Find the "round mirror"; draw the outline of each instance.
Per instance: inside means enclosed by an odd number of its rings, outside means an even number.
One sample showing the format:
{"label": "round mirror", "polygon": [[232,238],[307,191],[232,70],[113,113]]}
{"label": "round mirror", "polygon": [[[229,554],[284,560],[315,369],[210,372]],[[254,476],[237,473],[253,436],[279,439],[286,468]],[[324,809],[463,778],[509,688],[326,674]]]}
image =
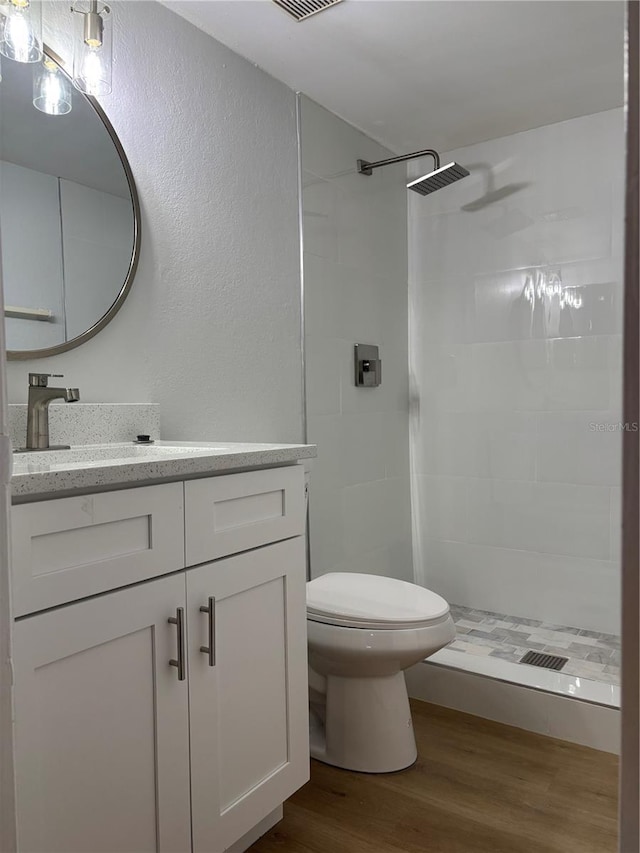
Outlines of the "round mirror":
{"label": "round mirror", "polygon": [[44,62],[29,64],[3,60],[0,88],[0,253],[5,301],[4,308],[8,358],[23,359],[54,355],[79,345],[101,330],[120,308],[132,284],[139,254],[140,232],[140,210],[133,177],[125,153],[109,121],[96,100],[75,90],[54,53],[46,47]]}

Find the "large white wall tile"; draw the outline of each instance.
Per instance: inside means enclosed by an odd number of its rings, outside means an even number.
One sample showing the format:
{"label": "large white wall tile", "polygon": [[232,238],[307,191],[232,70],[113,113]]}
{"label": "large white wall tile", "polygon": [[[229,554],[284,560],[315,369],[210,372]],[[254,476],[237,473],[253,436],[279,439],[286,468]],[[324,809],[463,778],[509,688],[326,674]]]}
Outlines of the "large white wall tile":
{"label": "large white wall tile", "polygon": [[446,599],[467,606],[526,618],[537,619],[554,624],[565,624],[607,633],[618,633],[620,629],[620,573],[618,562],[547,554],[460,542],[424,539],[423,543],[426,585],[442,594]]}
{"label": "large white wall tile", "polygon": [[610,343],[608,337],[578,337],[563,339],[558,338],[551,342],[549,368],[547,372],[546,397],[547,408],[554,410],[582,410],[607,409],[611,396],[611,372],[609,368]]}
{"label": "large white wall tile", "polygon": [[[404,167],[398,166],[365,177],[356,173],[356,159],[382,160],[391,153],[327,111],[303,97],[302,108],[306,381],[309,442],[318,443],[318,457],[313,464],[310,500],[311,573],[314,577],[329,571],[355,571],[413,579],[410,494],[409,429],[407,235],[407,208]],[[381,387],[359,389],[354,382],[354,343],[378,344],[383,363]]]}
{"label": "large white wall tile", "polygon": [[420,423],[426,426],[428,413],[439,410],[453,412],[469,412],[473,411],[474,371],[472,347],[457,345],[439,345],[430,343],[419,329],[419,317],[413,314],[410,319],[410,367],[412,388],[411,405],[412,412],[420,419]]}
{"label": "large white wall tile", "polygon": [[488,463],[488,476],[498,479],[512,480],[530,480],[534,476],[536,463],[536,450],[535,441],[538,425],[538,414],[519,412],[495,412],[479,414],[469,420],[478,424],[479,433],[485,446]]}
{"label": "large white wall tile", "polygon": [[308,431],[314,435],[314,442],[318,448],[317,458],[308,462],[312,475],[312,482],[314,487],[338,489],[343,485],[344,459],[344,441],[342,417],[340,413],[332,415],[320,415],[308,414]]}
{"label": "large white wall tile", "polygon": [[472,345],[470,358],[472,375],[470,404],[473,411],[495,412],[517,410],[538,411],[546,409],[547,386],[546,381],[550,371],[549,362],[550,356],[548,343],[544,341],[531,340]]}
{"label": "large white wall tile", "polygon": [[370,551],[384,547],[387,543],[391,524],[390,514],[393,509],[389,502],[389,496],[383,479],[373,482],[356,485],[342,489],[342,514],[344,521],[343,535],[346,555],[353,558],[363,551]]}
{"label": "large white wall tile", "polygon": [[619,485],[621,478],[621,426],[619,412],[547,412],[539,414],[539,431],[537,447],[537,478],[542,481],[600,485]]}
{"label": "large white wall tile", "polygon": [[[389,155],[387,151],[368,137],[305,96],[302,101],[303,168],[321,177],[330,178],[338,178],[347,172],[364,181],[365,179],[355,175],[356,169],[356,159],[376,160]],[[383,172],[376,172],[373,177],[383,180]]]}
{"label": "large white wall tile", "polygon": [[331,571],[344,572],[355,572],[396,578],[410,582],[414,582],[412,551],[409,541],[405,537],[401,540],[396,540],[381,548],[371,551],[365,551],[343,563],[332,567]]}
{"label": "large white wall tile", "polygon": [[468,480],[468,507],[469,541],[478,544],[559,555],[580,556],[603,560],[610,559],[610,490],[605,487],[483,479]]}
{"label": "large white wall tile", "polygon": [[336,213],[336,190],[332,183],[307,172],[303,172],[303,218],[304,252],[338,261],[338,227]]}
{"label": "large white wall tile", "polygon": [[309,415],[320,414],[334,414],[339,413],[341,408],[340,379],[341,368],[339,351],[336,347],[336,342],[333,338],[307,335],[305,349],[306,384],[307,390],[307,411]]}
{"label": "large white wall tile", "polygon": [[462,477],[495,477],[501,479],[529,480],[534,477],[538,415],[525,412],[456,412],[442,411],[436,408],[432,415],[428,410],[424,413],[430,423],[430,430],[426,431],[416,455],[416,474],[443,474]]}
{"label": "large white wall tile", "polygon": [[340,315],[337,324],[337,330],[341,338],[364,343],[381,343],[384,318],[384,307],[383,296],[386,283],[367,269],[353,265],[340,265],[338,272],[339,291],[337,297]]}
{"label": "large white wall tile", "polygon": [[331,337],[336,335],[341,315],[339,268],[337,264],[329,259],[305,249],[303,261],[304,269],[305,334],[315,337]]}
{"label": "large white wall tile", "polygon": [[[471,176],[430,197],[409,197],[409,298],[411,450],[416,576],[454,602],[564,624],[616,632],[619,626],[619,563],[622,328],[623,112],[614,110],[479,144],[444,155],[469,167]],[[509,189],[499,200],[472,212],[463,207],[491,190]],[[594,175],[592,163],[603,156],[610,167]],[[548,289],[555,283],[561,284],[561,295]]]}
{"label": "large white wall tile", "polygon": [[422,499],[418,505],[414,504],[413,508],[428,539],[441,540],[466,541],[468,536],[468,502],[469,492],[467,479],[460,477],[424,476],[419,480],[419,493]]}
{"label": "large white wall tile", "polygon": [[[470,301],[465,314],[459,313],[458,321],[467,324],[467,338],[473,342],[489,342],[543,338],[607,335],[620,332],[621,310],[620,264],[608,257],[594,261],[583,261],[555,267],[554,272],[561,274],[562,285],[581,302],[578,308],[568,304],[560,311],[558,297],[545,303],[537,298],[533,304],[526,289],[548,270],[548,266],[521,268],[473,276],[474,305]],[[430,282],[424,286],[427,292],[439,289],[437,283]],[[447,325],[452,322],[446,314],[442,319]]]}
{"label": "large white wall tile", "polygon": [[386,425],[384,413],[343,413],[341,426],[342,430],[343,464],[342,471],[343,483],[348,486],[384,479],[386,475],[385,454]]}
{"label": "large white wall tile", "polygon": [[382,448],[384,459],[386,477],[403,478],[408,482],[410,471],[409,436],[409,425],[406,411],[401,410],[382,414],[385,432],[382,442]]}
{"label": "large white wall tile", "polygon": [[313,576],[315,577],[330,571],[345,560],[344,540],[344,526],[345,522],[342,510],[342,493],[340,489],[334,489],[324,488],[315,482],[312,474],[309,497],[309,528],[310,560]]}

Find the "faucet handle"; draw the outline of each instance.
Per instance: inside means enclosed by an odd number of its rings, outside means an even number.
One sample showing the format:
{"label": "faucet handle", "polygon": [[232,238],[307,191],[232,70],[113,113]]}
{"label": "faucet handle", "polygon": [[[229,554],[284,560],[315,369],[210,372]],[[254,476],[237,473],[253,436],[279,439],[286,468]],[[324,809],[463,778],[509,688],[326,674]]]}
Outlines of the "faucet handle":
{"label": "faucet handle", "polygon": [[48,378],[61,378],[64,376],[61,374],[35,373],[29,373],[29,387],[48,387]]}

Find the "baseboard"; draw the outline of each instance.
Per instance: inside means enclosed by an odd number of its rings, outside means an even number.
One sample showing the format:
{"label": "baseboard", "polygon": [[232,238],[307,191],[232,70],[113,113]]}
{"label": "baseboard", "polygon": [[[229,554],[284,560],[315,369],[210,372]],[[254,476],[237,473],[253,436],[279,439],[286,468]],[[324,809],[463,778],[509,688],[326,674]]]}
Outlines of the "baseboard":
{"label": "baseboard", "polygon": [[426,661],[415,665],[405,672],[408,690],[411,697],[530,731],[616,754],[620,752],[620,710],[548,693],[533,688],[500,681],[460,670],[431,665]]}
{"label": "baseboard", "polygon": [[283,818],[283,806],[281,805],[270,813],[252,829],[230,847],[225,850],[225,853],[243,853],[261,837],[265,834]]}

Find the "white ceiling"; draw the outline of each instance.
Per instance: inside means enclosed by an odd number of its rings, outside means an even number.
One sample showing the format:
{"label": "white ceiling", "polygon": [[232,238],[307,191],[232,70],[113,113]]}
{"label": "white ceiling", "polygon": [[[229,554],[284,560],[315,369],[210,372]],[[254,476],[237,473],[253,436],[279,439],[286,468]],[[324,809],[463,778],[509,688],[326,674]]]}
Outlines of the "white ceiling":
{"label": "white ceiling", "polygon": [[166,0],[165,5],[294,89],[303,92],[398,153],[431,146],[445,150],[617,106],[623,103],[624,4],[618,0],[436,0],[348,0],[298,24],[270,0]]}

